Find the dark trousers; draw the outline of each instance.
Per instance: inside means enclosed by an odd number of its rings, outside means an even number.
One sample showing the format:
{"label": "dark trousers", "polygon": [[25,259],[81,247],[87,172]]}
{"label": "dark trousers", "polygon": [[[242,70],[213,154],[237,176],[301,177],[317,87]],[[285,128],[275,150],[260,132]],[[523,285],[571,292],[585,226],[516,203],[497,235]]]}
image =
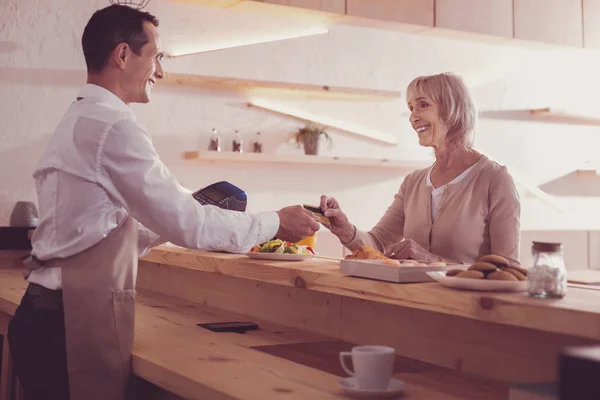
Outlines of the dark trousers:
{"label": "dark trousers", "polygon": [[15,370],[23,390],[25,400],[69,400],[69,392],[66,355],[64,312],[62,301],[62,292],[50,290],[35,284],[30,284],[14,316],[9,323],[8,332],[8,340]]}

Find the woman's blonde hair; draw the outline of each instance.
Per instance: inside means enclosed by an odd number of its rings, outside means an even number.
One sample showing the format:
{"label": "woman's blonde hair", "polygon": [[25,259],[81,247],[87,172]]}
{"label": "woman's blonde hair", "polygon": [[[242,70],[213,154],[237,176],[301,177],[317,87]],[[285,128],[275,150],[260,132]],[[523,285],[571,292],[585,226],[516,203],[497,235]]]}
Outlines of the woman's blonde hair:
{"label": "woman's blonde hair", "polygon": [[468,149],[472,147],[473,143],[473,132],[477,117],[477,112],[469,92],[462,78],[452,73],[441,73],[441,74],[417,77],[408,85],[407,92],[407,101],[423,96],[428,98],[435,102],[439,107],[441,119],[448,129],[446,140],[446,145],[450,148],[461,148]]}

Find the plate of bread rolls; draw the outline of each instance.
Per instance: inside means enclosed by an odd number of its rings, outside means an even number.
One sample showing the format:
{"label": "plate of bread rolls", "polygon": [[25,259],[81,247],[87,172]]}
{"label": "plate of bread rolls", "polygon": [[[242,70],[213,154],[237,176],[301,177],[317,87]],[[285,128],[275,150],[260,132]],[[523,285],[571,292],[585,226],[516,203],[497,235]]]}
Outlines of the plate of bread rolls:
{"label": "plate of bread rolls", "polygon": [[520,266],[512,264],[502,256],[490,254],[481,257],[466,269],[452,269],[445,271],[431,271],[427,273],[431,278],[443,285],[449,287],[459,289],[483,291],[496,291],[515,292],[527,290],[527,279],[528,271]]}

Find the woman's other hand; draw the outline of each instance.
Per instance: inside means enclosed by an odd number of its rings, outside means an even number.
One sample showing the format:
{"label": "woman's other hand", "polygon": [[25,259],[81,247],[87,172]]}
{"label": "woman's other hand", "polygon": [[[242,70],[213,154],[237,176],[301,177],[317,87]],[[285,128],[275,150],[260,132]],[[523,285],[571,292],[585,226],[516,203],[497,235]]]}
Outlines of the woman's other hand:
{"label": "woman's other hand", "polygon": [[327,228],[335,235],[339,238],[342,244],[348,243],[355,237],[355,227],[349,221],[347,217],[340,207],[339,204],[335,198],[322,195],[320,201],[320,207],[325,217],[329,218],[330,224],[322,224]]}
{"label": "woman's other hand", "polygon": [[408,238],[406,238],[386,249],[385,255],[394,259],[410,259],[428,262],[443,261],[441,257],[431,253],[422,247],[413,240]]}

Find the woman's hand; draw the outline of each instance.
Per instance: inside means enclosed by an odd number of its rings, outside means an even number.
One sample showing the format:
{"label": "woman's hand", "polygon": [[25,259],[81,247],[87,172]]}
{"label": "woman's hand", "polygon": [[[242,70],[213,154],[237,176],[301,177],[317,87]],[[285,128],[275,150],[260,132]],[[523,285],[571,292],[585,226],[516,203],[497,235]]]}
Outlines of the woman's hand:
{"label": "woman's hand", "polygon": [[354,238],[355,232],[355,227],[349,221],[347,217],[340,207],[338,202],[334,198],[323,195],[322,194],[320,202],[320,207],[325,217],[329,218],[331,224],[322,224],[327,228],[335,235],[339,238],[342,244],[348,243]]}
{"label": "woman's hand", "polygon": [[442,257],[433,254],[423,248],[413,240],[408,238],[406,238],[386,249],[385,255],[394,259],[410,259],[428,262],[445,261]]}

